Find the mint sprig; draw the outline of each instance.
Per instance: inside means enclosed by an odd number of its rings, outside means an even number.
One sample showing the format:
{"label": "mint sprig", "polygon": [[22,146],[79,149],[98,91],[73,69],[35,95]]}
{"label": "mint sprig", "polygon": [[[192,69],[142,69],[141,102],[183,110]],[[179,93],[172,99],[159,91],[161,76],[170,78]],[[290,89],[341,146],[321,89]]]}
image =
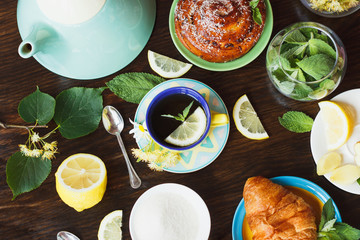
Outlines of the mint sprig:
{"label": "mint sprig", "polygon": [[322,211],[321,220],[318,229],[318,240],[360,240],[360,230],[356,229],[345,223],[337,222],[336,223],[335,210],[331,198],[324,204]]}
{"label": "mint sprig", "polygon": [[174,116],[170,114],[164,114],[160,116],[176,119],[174,120],[176,120],[184,122],[188,115],[191,107],[192,107],[193,103],[193,100],[183,111],[183,112],[178,114],[178,116]]}
{"label": "mint sprig", "polygon": [[303,112],[295,111],[290,111],[283,114],[283,116],[278,118],[279,122],[282,126],[288,130],[293,132],[300,133],[310,132],[313,124],[313,119],[304,113]]}
{"label": "mint sprig", "polygon": [[261,25],[263,23],[262,20],[262,16],[258,7],[257,6],[260,0],[252,0],[249,4],[252,10],[252,16],[255,22],[259,25]]}

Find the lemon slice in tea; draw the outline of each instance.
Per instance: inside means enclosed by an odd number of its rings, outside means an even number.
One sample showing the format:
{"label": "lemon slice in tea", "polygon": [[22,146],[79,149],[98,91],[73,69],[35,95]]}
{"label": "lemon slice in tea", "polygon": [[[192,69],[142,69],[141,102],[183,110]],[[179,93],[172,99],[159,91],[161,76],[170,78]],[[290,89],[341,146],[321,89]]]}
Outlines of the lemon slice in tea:
{"label": "lemon slice in tea", "polygon": [[190,116],[165,139],[165,143],[166,142],[173,145],[181,147],[188,146],[194,143],[199,140],[205,131],[207,122],[207,118],[204,111],[201,107],[198,107]]}

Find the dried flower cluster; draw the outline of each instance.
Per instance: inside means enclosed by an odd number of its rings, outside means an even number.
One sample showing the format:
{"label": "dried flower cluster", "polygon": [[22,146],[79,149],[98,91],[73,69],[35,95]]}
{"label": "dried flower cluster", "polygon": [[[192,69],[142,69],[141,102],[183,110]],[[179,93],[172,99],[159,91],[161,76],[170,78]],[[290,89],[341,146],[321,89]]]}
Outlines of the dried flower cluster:
{"label": "dried flower cluster", "polygon": [[28,129],[29,131],[29,137],[25,144],[19,144],[20,152],[24,155],[30,157],[39,158],[40,156],[42,160],[48,159],[50,160],[54,158],[55,158],[55,152],[56,154],[58,149],[57,146],[57,142],[53,140],[50,144],[44,140],[51,135],[55,130],[55,129],[42,137],[40,137],[38,133],[33,131],[33,127],[32,129]]}
{"label": "dried flower cluster", "polygon": [[180,161],[180,157],[179,153],[166,150],[160,148],[151,138],[148,132],[145,124],[139,124],[130,120],[134,127],[129,133],[134,134],[134,137],[138,143],[142,138],[148,140],[148,145],[143,149],[132,149],[133,155],[139,160],[137,161],[142,161],[148,163],[149,168],[156,171],[163,171],[164,168],[168,168],[176,165]]}
{"label": "dried flower cluster", "polygon": [[311,6],[313,9],[321,11],[330,12],[341,12],[346,11],[353,7],[354,7],[359,4],[359,0],[310,0]]}

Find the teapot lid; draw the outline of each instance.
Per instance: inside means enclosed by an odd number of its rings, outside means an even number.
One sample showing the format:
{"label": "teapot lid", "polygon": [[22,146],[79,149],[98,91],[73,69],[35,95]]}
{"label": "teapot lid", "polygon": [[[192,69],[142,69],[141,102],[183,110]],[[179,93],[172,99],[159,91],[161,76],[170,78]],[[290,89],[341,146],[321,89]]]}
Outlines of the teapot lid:
{"label": "teapot lid", "polygon": [[78,24],[86,21],[90,19],[96,15],[102,8],[107,0],[37,0],[37,4],[46,17],[56,22],[64,24]]}

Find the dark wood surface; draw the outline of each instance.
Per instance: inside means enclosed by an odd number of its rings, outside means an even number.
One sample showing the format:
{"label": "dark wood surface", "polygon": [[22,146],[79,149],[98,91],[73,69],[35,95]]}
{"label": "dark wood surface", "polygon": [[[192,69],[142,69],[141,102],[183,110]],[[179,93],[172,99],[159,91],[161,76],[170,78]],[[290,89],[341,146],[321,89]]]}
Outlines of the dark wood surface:
{"label": "dark wood surface", "polygon": [[[231,233],[233,216],[242,196],[243,185],[248,177],[259,175],[270,177],[289,175],[305,178],[319,185],[329,193],[338,206],[344,221],[356,227],[360,227],[360,196],[345,192],[337,188],[324,178],[317,176],[310,148],[310,133],[298,134],[287,131],[279,125],[277,118],[289,110],[303,111],[314,118],[319,110],[317,102],[304,103],[289,99],[281,95],[271,84],[265,72],[265,50],[255,61],[240,69],[224,72],[212,72],[195,66],[184,76],[203,82],[213,88],[222,98],[230,112],[238,98],[246,92],[270,136],[266,141],[254,141],[243,137],[237,130],[231,118],[230,134],[226,147],[219,157],[210,165],[199,171],[187,174],[176,174],[164,172],[153,172],[144,163],[136,163],[132,157],[135,168],[142,179],[143,183],[140,189],[134,190],[129,186],[125,163],[115,138],[107,133],[101,124],[95,132],[87,136],[73,140],[67,140],[56,134],[60,153],[52,163],[52,171],[44,183],[37,189],[29,193],[22,194],[12,201],[12,193],[6,182],[5,168],[7,159],[18,149],[17,145],[26,141],[27,131],[12,129],[0,129],[0,239],[55,239],[56,233],[61,230],[71,231],[83,239],[97,239],[97,233],[100,221],[108,213],[117,209],[124,209],[123,228],[124,239],[130,239],[128,220],[133,204],[144,191],[158,184],[165,183],[177,183],[185,185],[196,191],[205,201],[210,211],[212,225],[209,239],[232,239]],[[149,42],[141,53],[130,65],[113,75],[94,81],[85,81],[73,80],[56,75],[43,67],[33,58],[25,60],[18,56],[17,48],[21,40],[17,27],[16,16],[17,0],[1,0],[0,8],[0,121],[13,124],[24,124],[17,113],[17,107],[20,100],[35,90],[38,85],[42,91],[54,96],[63,90],[74,86],[97,87],[102,86],[118,74],[129,72],[144,72],[153,73],[147,61],[147,50],[152,50],[180,60],[185,61],[173,44],[169,34],[168,19],[171,0],[158,0],[156,23]],[[62,202],[56,192],[54,174],[59,165],[66,157],[79,152],[95,154],[105,161],[108,172],[108,183],[106,192],[102,201],[94,207],[79,213]],[[272,0],[274,26],[272,36],[290,24],[301,21],[315,21],[331,27],[341,38],[346,48],[348,56],[348,66],[345,78],[338,88],[328,99],[344,91],[360,87],[359,71],[360,67],[360,23],[360,11],[347,17],[333,19],[320,17],[310,12],[297,0],[286,1]],[[104,105],[113,104],[123,115],[124,119],[133,118],[138,105],[128,103],[117,97],[109,91],[104,91]],[[127,150],[136,147],[135,140],[128,133],[132,126],[127,121],[123,136]]]}

